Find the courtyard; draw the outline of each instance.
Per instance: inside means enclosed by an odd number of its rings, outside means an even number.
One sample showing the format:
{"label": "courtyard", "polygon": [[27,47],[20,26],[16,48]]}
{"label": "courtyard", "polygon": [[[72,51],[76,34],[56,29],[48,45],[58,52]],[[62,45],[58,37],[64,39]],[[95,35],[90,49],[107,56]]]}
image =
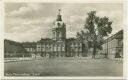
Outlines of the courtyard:
{"label": "courtyard", "polygon": [[38,60],[21,61],[12,62],[8,62],[4,64],[4,68],[5,76],[27,76],[25,75],[32,76],[69,76],[67,77],[74,76],[80,76],[78,77],[85,76],[122,76],[123,74],[123,62],[122,60],[118,60],[112,59],[114,60],[108,59],[99,59],[83,58],[54,58],[52,59],[46,58]]}

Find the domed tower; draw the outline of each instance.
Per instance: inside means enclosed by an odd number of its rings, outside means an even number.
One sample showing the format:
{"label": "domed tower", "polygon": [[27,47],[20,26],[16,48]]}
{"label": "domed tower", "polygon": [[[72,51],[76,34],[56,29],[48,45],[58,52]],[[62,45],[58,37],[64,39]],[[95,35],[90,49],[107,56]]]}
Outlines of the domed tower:
{"label": "domed tower", "polygon": [[62,21],[62,17],[60,13],[61,10],[59,8],[57,18],[54,23],[53,25],[52,32],[53,36],[52,34],[52,39],[57,41],[61,41],[66,39],[66,26],[64,22]]}

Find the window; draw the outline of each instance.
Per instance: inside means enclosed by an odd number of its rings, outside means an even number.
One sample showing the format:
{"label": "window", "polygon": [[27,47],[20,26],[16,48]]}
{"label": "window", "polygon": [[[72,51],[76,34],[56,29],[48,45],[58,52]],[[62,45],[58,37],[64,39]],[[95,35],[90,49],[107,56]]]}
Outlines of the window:
{"label": "window", "polygon": [[37,48],[37,51],[41,51],[41,48]]}
{"label": "window", "polygon": [[61,49],[59,45],[58,47],[58,51],[61,51]]}
{"label": "window", "polygon": [[55,44],[54,49],[54,51],[57,51],[57,46]]}
{"label": "window", "polygon": [[28,48],[26,48],[24,49],[28,51]]}
{"label": "window", "polygon": [[27,51],[29,51],[29,48],[27,48]]}
{"label": "window", "polygon": [[46,48],[42,47],[42,51],[45,51],[45,49]]}
{"label": "window", "polygon": [[71,47],[74,47],[74,44],[72,42]]}
{"label": "window", "polygon": [[81,48],[80,46],[79,51],[82,51],[82,47]]}
{"label": "window", "polygon": [[79,46],[82,46],[82,43],[80,43]]}
{"label": "window", "polygon": [[75,43],[75,47],[79,46],[77,45],[79,44]]}
{"label": "window", "polygon": [[62,51],[65,51],[65,45],[60,46],[62,47]]}
{"label": "window", "polygon": [[38,44],[37,47],[40,48],[41,46],[41,44]]}
{"label": "window", "polygon": [[42,43],[42,47],[45,47],[44,43],[43,45]]}
{"label": "window", "polygon": [[76,53],[78,50],[78,48],[76,46],[75,49]]}
{"label": "window", "polygon": [[54,46],[52,44],[51,46],[51,51],[55,50],[54,49]]}
{"label": "window", "polygon": [[121,46],[123,45],[123,40],[122,39],[118,39],[118,45]]}
{"label": "window", "polygon": [[49,47],[49,44],[46,44],[47,47]]}

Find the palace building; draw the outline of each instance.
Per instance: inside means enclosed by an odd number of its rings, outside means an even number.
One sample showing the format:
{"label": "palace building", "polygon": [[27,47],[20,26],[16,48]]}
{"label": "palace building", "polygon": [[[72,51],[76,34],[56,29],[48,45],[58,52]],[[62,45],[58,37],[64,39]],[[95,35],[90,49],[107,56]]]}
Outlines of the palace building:
{"label": "palace building", "polygon": [[41,37],[41,40],[37,41],[35,45],[35,42],[34,45],[30,43],[30,44],[28,43],[29,44],[24,43],[26,44],[23,44],[26,50],[32,54],[37,54],[43,57],[67,57],[84,56],[84,48],[83,50],[84,44],[82,44],[82,42],[74,38],[67,39],[66,36],[66,25],[63,21],[62,19],[62,15],[60,13],[60,9],[57,16],[57,17],[53,24],[52,31],[52,39],[47,38],[43,39]]}

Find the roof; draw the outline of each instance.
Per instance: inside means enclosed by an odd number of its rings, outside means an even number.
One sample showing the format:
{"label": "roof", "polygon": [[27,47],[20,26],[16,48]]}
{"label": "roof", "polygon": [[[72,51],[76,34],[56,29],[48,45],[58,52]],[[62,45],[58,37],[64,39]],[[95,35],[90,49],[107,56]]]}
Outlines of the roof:
{"label": "roof", "polygon": [[52,42],[53,40],[49,38],[42,38],[37,42]]}
{"label": "roof", "polygon": [[121,30],[119,31],[105,40],[104,42],[108,42],[114,39],[123,39],[123,30]]}
{"label": "roof", "polygon": [[65,40],[68,42],[81,42],[81,41],[75,38],[70,38]]}
{"label": "roof", "polygon": [[30,48],[31,47],[36,48],[36,42],[23,42],[22,45],[26,48]]}

